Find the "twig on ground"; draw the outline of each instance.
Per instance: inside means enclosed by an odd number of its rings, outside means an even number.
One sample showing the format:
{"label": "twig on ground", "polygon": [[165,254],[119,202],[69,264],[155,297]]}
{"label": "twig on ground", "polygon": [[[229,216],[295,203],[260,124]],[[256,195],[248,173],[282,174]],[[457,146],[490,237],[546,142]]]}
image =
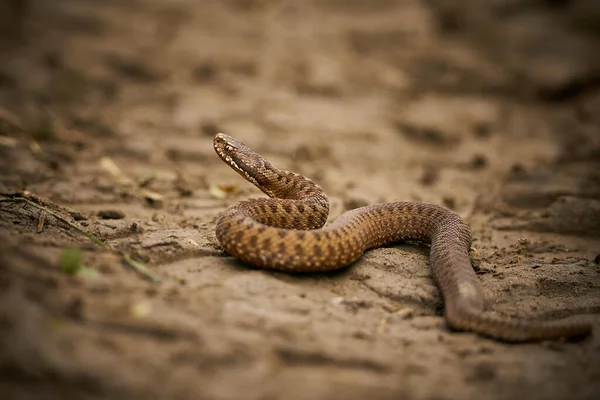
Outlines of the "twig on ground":
{"label": "twig on ground", "polygon": [[[98,245],[104,248],[108,247],[105,243],[95,236],[79,227],[78,226],[56,212],[53,211],[48,208],[47,207],[29,199],[20,194],[11,194],[13,195],[1,194],[7,197],[6,199],[0,199],[0,202],[15,202],[13,203],[23,202],[33,207],[38,209],[51,215],[57,219],[63,222]],[[32,197],[37,200],[37,195]]]}
{"label": "twig on ground", "polygon": [[64,217],[57,212],[48,208],[51,207],[58,208],[58,206],[45,200],[30,192],[26,191],[15,193],[0,193],[6,199],[0,199],[0,203],[4,202],[19,203],[25,203],[40,210],[40,214],[37,229],[38,233],[42,231],[47,213],[66,224],[101,247],[107,249],[112,250],[122,255],[127,264],[146,279],[154,283],[160,283],[162,280],[156,275],[151,272],[143,263],[133,260],[130,255],[126,253],[122,253],[110,248],[107,244],[92,234],[86,231]]}
{"label": "twig on ground", "polygon": [[124,258],[128,265],[136,271],[150,281],[156,283],[160,283],[161,279],[146,268],[144,264],[135,260],[133,260],[129,254],[124,254]]}
{"label": "twig on ground", "polygon": [[46,212],[42,210],[39,215],[37,229],[37,233],[41,233],[43,230],[45,221],[47,214]]}

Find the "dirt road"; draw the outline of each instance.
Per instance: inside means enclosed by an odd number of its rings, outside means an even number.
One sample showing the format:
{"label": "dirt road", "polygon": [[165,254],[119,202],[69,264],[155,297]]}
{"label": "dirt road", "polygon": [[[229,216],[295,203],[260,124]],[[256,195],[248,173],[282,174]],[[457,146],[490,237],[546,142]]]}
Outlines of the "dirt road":
{"label": "dirt road", "polygon": [[[597,48],[600,13],[586,1],[371,0],[284,1],[268,0],[143,1],[31,0],[25,8],[5,0],[0,43],[0,247],[0,390],[3,399],[116,398],[223,399],[593,399],[600,395],[600,67]],[[368,252],[352,267],[336,273],[292,275],[255,270],[224,254],[214,238],[216,215],[239,199],[260,194],[215,156],[211,139],[219,130],[239,138],[279,166],[309,176],[328,191],[332,205],[331,220],[350,208],[379,202],[414,200],[446,205],[467,219],[473,231],[477,270],[494,315],[523,319],[584,318],[594,323],[595,335],[582,341],[512,345],[446,329],[440,294],[432,279],[425,247],[405,243]],[[76,227],[107,243],[105,248],[79,233]],[[69,266],[80,270],[73,277],[63,270]]]}

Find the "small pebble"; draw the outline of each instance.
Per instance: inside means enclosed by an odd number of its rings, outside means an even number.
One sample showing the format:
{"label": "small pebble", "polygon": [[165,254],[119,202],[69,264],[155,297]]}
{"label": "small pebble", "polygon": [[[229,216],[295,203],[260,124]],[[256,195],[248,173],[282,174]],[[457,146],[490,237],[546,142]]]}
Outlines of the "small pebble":
{"label": "small pebble", "polygon": [[445,196],[442,200],[445,207],[452,209],[456,206],[456,202],[454,197],[449,196]]}
{"label": "small pebble", "polygon": [[351,210],[369,205],[369,203],[367,200],[354,197],[344,200],[344,208],[347,210]]}
{"label": "small pebble", "polygon": [[122,219],[125,217],[125,213],[119,210],[102,210],[97,212],[97,216],[103,219]]}
{"label": "small pebble", "polygon": [[74,220],[79,221],[85,220],[87,219],[84,215],[77,211],[69,211],[69,213]]}
{"label": "small pebble", "polygon": [[480,170],[478,169],[483,169],[488,165],[488,161],[486,157],[485,156],[481,154],[476,154],[472,159],[470,163],[472,168],[475,169]]}
{"label": "small pebble", "polygon": [[203,135],[211,137],[215,136],[215,135],[222,130],[220,128],[215,122],[211,121],[204,121],[200,126],[200,131]]}
{"label": "small pebble", "polygon": [[208,82],[212,80],[217,76],[218,70],[216,66],[212,64],[208,63],[201,64],[192,71],[192,75],[195,81],[203,83]]}
{"label": "small pebble", "polygon": [[486,138],[490,136],[492,132],[492,131],[491,127],[487,124],[483,123],[477,125],[474,129],[474,133],[477,138]]}
{"label": "small pebble", "polygon": [[419,179],[420,183],[426,186],[430,186],[438,180],[439,174],[437,170],[433,168],[425,168],[420,178]]}

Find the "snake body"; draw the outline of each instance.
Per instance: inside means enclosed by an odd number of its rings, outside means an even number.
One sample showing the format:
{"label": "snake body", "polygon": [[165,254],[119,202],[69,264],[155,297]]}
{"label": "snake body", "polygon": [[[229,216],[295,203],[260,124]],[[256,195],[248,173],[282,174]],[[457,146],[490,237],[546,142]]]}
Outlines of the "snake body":
{"label": "snake body", "polygon": [[346,212],[329,225],[324,227],[329,211],[329,203],[325,192],[310,179],[295,173],[274,168],[268,161],[234,138],[220,133],[214,139],[214,148],[221,159],[270,197],[244,200],[233,205],[218,217],[215,236],[228,253],[249,264],[259,267],[290,272],[330,271],[352,264],[367,250],[396,242],[411,240],[430,244],[430,263],[434,278],[443,295],[446,322],[454,330],[472,331],[481,335],[509,342],[533,341],[585,336],[592,331],[588,323],[559,321],[537,322],[499,318],[484,312],[484,296],[482,288],[470,262],[471,233],[468,224],[458,215],[445,207],[417,202],[397,202],[362,207]]}

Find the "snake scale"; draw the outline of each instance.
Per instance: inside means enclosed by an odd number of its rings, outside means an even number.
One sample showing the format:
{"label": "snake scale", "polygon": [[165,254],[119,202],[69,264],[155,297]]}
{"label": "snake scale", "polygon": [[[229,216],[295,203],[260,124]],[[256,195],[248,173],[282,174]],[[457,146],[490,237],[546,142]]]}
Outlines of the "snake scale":
{"label": "snake scale", "polygon": [[586,336],[591,333],[591,325],[583,322],[550,321],[539,322],[498,318],[485,312],[483,290],[470,262],[471,231],[466,222],[451,210],[440,206],[416,202],[397,202],[362,207],[346,212],[329,225],[323,228],[329,213],[329,201],[323,190],[310,179],[295,173],[275,168],[264,158],[234,138],[221,133],[214,137],[214,149],[223,161],[270,197],[240,201],[221,213],[216,223],[216,237],[228,253],[249,264],[259,267],[289,272],[326,271],[342,268],[354,262],[367,250],[395,242],[411,240],[430,244],[430,263],[434,278],[442,293],[447,324],[455,330],[471,331],[481,335],[508,342],[534,341]]}

